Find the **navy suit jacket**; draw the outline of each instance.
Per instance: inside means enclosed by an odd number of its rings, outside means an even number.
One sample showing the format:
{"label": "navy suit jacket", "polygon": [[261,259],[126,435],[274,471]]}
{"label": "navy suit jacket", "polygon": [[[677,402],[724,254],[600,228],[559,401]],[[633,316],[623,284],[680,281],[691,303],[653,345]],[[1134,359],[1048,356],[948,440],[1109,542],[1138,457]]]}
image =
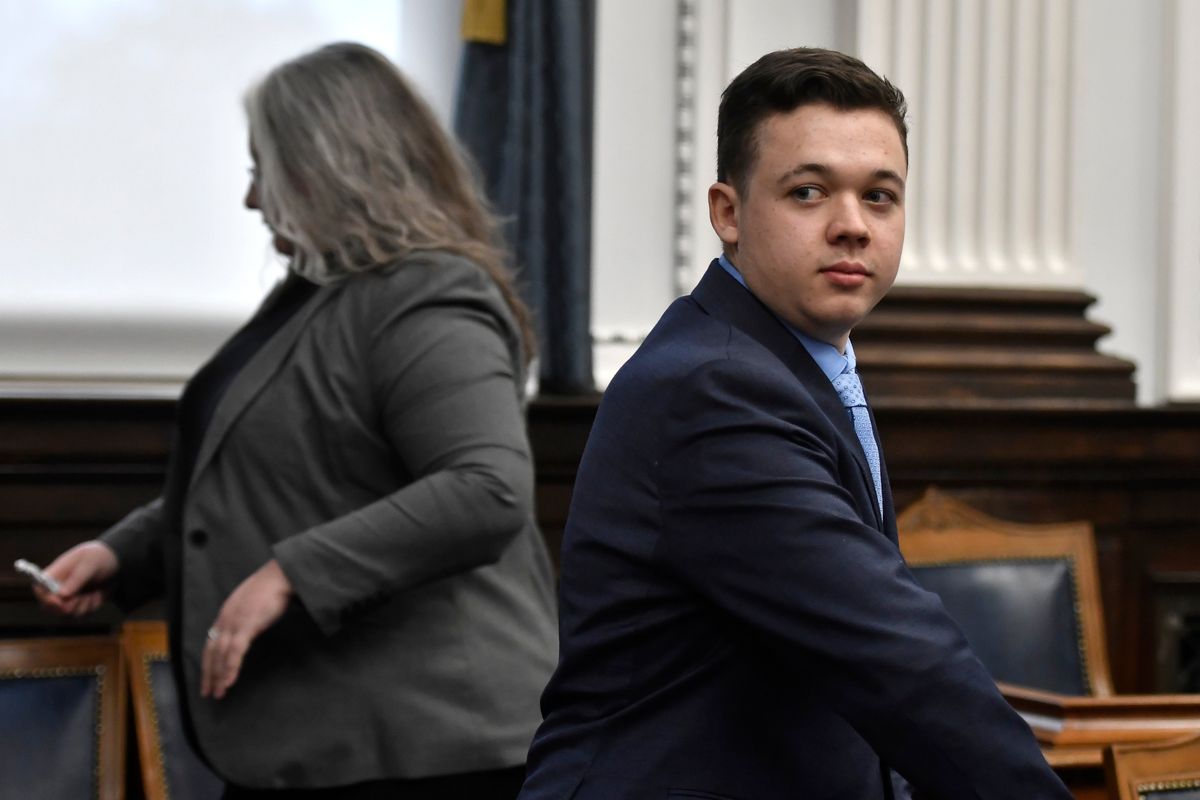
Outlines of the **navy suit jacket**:
{"label": "navy suit jacket", "polygon": [[533,742],[522,800],[621,800],[625,798],[734,798],[738,800],[873,800],[892,796],[885,763],[907,777],[926,798],[1070,798],[1043,758],[1027,726],[1009,707],[936,596],[918,587],[899,554],[891,495],[885,476],[881,519],[867,463],[847,412],[820,367],[770,311],[714,262],[692,295],[675,302],[605,392],[579,471],[562,548],[559,666],[542,699],[544,720]]}

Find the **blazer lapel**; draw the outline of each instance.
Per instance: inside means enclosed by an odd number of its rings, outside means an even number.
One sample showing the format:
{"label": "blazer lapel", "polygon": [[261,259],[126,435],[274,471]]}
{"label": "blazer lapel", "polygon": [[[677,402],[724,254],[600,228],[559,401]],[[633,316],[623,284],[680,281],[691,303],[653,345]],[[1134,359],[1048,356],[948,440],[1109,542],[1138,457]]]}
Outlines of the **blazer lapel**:
{"label": "blazer lapel", "polygon": [[[876,526],[886,533],[884,522],[874,496],[871,472],[850,416],[830,381],[801,343],[762,302],[733,278],[714,260],[691,295],[707,312],[735,326],[769,349],[796,377],[808,390],[854,459],[872,498],[871,507]],[[885,503],[889,493],[884,487]]]}
{"label": "blazer lapel", "polygon": [[[257,351],[233,379],[225,393],[218,402],[199,449],[188,489],[190,491],[236,420],[280,368],[314,313],[342,288],[336,285],[331,287],[323,287],[289,318],[287,322]],[[268,307],[278,295],[279,286],[264,301],[260,309]]]}

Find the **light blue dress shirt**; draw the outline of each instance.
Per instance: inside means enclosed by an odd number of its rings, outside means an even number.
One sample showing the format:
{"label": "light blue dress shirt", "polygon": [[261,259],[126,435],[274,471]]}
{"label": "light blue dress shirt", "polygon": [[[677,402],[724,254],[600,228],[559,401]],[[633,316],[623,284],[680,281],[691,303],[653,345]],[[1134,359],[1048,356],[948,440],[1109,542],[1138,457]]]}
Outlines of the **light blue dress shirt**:
{"label": "light blue dress shirt", "polygon": [[[797,338],[830,381],[839,375],[848,368],[852,370],[856,368],[856,360],[851,342],[847,341],[845,354],[840,353],[834,345],[816,339],[803,333],[781,319],[780,322]],[[741,285],[749,291],[744,278],[734,265],[722,254],[719,258],[719,262],[723,269]]]}

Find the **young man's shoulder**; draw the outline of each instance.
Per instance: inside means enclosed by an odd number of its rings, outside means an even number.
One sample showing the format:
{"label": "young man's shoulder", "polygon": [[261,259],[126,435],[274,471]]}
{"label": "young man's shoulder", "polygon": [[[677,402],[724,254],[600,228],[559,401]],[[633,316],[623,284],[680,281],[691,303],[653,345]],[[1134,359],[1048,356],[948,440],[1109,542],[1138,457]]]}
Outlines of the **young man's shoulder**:
{"label": "young man's shoulder", "polygon": [[808,392],[787,365],[769,348],[735,325],[707,313],[689,297],[682,297],[671,305],[635,353],[617,373],[605,390],[603,404],[638,409],[643,413],[672,406],[681,400],[687,405],[700,398],[687,396],[707,393],[716,384],[733,391],[757,394],[757,387],[773,384],[779,392],[807,396]]}

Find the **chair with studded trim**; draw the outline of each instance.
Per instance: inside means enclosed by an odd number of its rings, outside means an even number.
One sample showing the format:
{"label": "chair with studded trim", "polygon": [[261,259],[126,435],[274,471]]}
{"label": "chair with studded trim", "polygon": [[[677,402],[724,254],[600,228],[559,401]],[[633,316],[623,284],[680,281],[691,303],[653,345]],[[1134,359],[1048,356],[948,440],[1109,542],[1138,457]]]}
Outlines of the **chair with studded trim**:
{"label": "chair with studded trim", "polygon": [[1105,769],[1111,800],[1200,800],[1200,734],[1179,739],[1133,745],[1117,745],[1108,747],[1105,752]]}
{"label": "chair with studded trim", "polygon": [[1112,692],[1093,535],[1090,522],[1041,525],[1018,524],[995,519],[932,488],[898,518],[901,550],[919,584],[939,595],[951,616],[956,620],[977,656],[998,681],[1075,696],[1110,696]]}
{"label": "chair with studded trim", "polygon": [[100,800],[120,800],[124,797],[126,688],[123,661],[117,641],[112,636],[0,640],[0,741],[0,797],[27,798],[96,798]]}
{"label": "chair with studded trim", "polygon": [[147,800],[214,800],[220,797],[224,789],[223,783],[193,750],[186,738],[179,709],[175,680],[169,662],[166,626],[161,621],[131,621],[124,624],[121,635],[122,645],[129,668],[135,727],[144,792]]}

